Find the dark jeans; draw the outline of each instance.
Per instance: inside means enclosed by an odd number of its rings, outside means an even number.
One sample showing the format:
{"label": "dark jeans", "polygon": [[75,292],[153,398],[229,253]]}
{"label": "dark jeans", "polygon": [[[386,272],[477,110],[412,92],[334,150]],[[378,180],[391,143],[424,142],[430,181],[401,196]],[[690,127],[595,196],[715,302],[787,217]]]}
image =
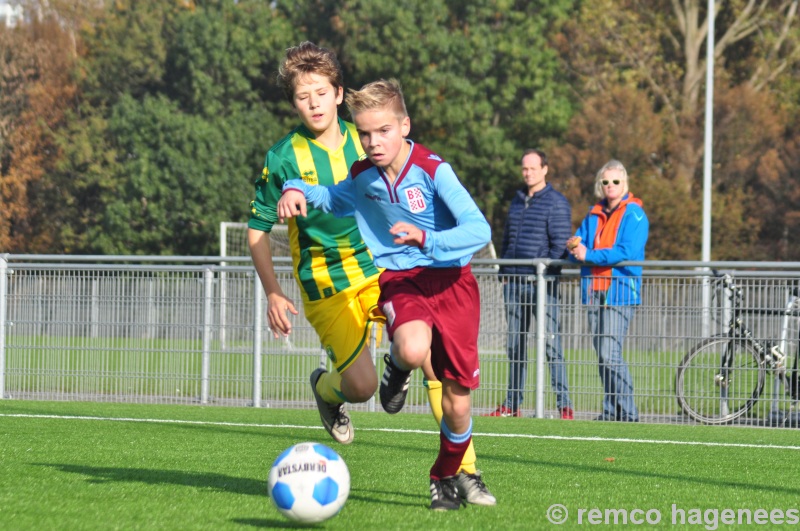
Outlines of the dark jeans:
{"label": "dark jeans", "polygon": [[[532,319],[536,311],[536,284],[528,282],[508,281],[503,289],[508,329],[507,342],[507,352],[509,363],[508,391],[505,406],[516,411],[522,402],[527,370],[527,338]],[[571,407],[568,388],[566,367],[564,363],[560,337],[560,325],[558,321],[558,297],[548,292],[546,299],[545,315],[546,321],[546,357],[549,365],[552,388],[556,395],[557,408]]]}
{"label": "dark jeans", "polygon": [[622,347],[630,322],[634,315],[637,306],[605,306],[605,293],[594,293],[588,307],[588,324],[593,336],[593,344],[599,359],[599,373],[604,389],[603,413],[602,417],[607,420],[639,421],[639,416],[635,403],[632,379],[628,366],[622,355]]}

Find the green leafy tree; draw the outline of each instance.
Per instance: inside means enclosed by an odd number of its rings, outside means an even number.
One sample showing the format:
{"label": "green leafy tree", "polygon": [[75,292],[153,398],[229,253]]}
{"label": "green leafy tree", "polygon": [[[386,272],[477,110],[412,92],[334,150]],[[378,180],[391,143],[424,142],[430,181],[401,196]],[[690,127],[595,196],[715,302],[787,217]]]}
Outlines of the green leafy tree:
{"label": "green leafy tree", "polygon": [[264,99],[265,85],[273,83],[276,59],[296,36],[290,25],[267,4],[253,1],[235,3],[219,0],[196,5],[191,2],[117,2],[110,4],[84,35],[87,51],[81,64],[83,96],[80,111],[60,134],[66,157],[55,177],[68,199],[61,231],[72,252],[135,254],[216,254],[219,221],[246,220],[253,181],[259,174],[266,147],[279,139],[283,129],[270,110],[279,104]]}
{"label": "green leafy tree", "polygon": [[51,204],[57,205],[58,216],[53,216],[51,231],[58,235],[58,245],[49,251],[75,254],[98,253],[91,231],[100,225],[109,197],[113,197],[120,188],[119,177],[115,172],[117,164],[117,153],[109,136],[107,119],[95,110],[85,106],[79,110],[71,112],[65,125],[57,131],[56,140],[63,154],[50,176],[55,185],[50,200]]}
{"label": "green leafy tree", "polygon": [[[244,173],[247,165],[242,151],[219,149],[239,133],[222,120],[214,122],[181,112],[175,103],[162,96],[147,96],[140,102],[125,94],[120,98],[108,123],[108,130],[116,146],[117,159],[114,169],[118,189],[105,191],[105,210],[99,225],[89,230],[89,238],[96,252],[115,254],[198,254],[208,249],[215,240],[219,221],[230,218],[232,212],[243,207],[241,199],[246,181],[236,176]],[[237,180],[243,182],[239,187],[234,184]]]}
{"label": "green leafy tree", "polygon": [[193,10],[193,4],[188,2],[155,0],[117,0],[107,4],[94,20],[83,29],[82,38],[85,48],[84,63],[81,68],[83,97],[94,106],[112,106],[121,95],[126,94],[139,98],[162,89],[165,72],[168,41],[172,34],[174,20],[180,13]]}
{"label": "green leafy tree", "polygon": [[402,83],[412,121],[412,138],[429,146],[450,161],[493,225],[495,242],[500,240],[508,200],[515,189],[520,186],[519,159],[524,148],[538,146],[544,138],[560,135],[566,127],[571,111],[567,87],[560,72],[558,58],[548,45],[549,32],[563,21],[573,2],[517,2],[509,0],[483,0],[470,2],[406,0],[390,3],[373,0],[342,1],[329,18],[348,80],[356,87],[378,78],[395,77]]}
{"label": "green leafy tree", "polygon": [[203,2],[203,7],[195,11],[180,14],[175,22],[174,33],[168,45],[164,80],[167,94],[179,103],[185,111],[206,116],[241,112],[276,100],[275,77],[278,62],[285,50],[300,38],[294,28],[267,3],[255,1],[234,3],[226,0]]}
{"label": "green leafy tree", "polygon": [[246,219],[253,181],[260,171],[266,149],[297,123],[296,115],[275,84],[275,73],[286,48],[308,39],[338,50],[350,87],[381,77],[396,76],[404,84],[414,124],[413,137],[437,150],[450,160],[485,210],[500,238],[506,200],[519,184],[518,161],[522,149],[564,132],[571,110],[567,89],[548,41],[553,29],[565,20],[573,2],[482,0],[472,2],[404,0],[395,4],[370,0],[299,0],[295,2],[155,0],[121,0],[103,3],[29,0],[39,13],[53,15],[65,29],[69,50],[78,55],[73,101],[63,109],[64,120],[49,131],[59,156],[53,160],[43,204],[58,205],[58,216],[50,221],[48,250],[61,252],[154,253],[215,253],[218,221]]}

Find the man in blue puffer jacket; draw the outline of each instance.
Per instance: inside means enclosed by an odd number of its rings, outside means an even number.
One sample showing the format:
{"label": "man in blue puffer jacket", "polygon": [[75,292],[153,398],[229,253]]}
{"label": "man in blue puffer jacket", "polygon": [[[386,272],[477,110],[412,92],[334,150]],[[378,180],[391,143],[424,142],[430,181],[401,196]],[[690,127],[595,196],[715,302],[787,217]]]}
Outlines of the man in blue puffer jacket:
{"label": "man in blue puffer jacket", "polygon": [[[528,149],[522,156],[522,174],[525,185],[512,199],[505,227],[501,258],[506,259],[533,259],[540,258],[563,259],[567,257],[566,242],[571,237],[571,208],[565,197],[546,182],[548,168],[547,155],[540,150]],[[510,364],[506,401],[488,416],[522,416],[520,411],[527,370],[527,336],[536,307],[535,266],[502,266],[500,270],[508,325],[507,352]],[[546,318],[546,356],[549,364],[552,387],[556,395],[556,404],[561,419],[573,419],[573,410],[569,396],[566,369],[563,358],[558,317],[558,276],[561,267],[550,267],[546,273],[554,277],[548,280],[545,312]]]}

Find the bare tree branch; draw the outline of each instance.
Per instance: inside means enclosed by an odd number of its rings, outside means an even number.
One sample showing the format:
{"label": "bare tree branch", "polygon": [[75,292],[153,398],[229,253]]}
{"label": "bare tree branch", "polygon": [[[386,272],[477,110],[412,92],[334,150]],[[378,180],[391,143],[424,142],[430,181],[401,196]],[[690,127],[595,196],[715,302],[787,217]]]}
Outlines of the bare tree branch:
{"label": "bare tree branch", "polygon": [[678,20],[677,26],[685,36],[686,30],[686,14],[681,4],[680,0],[671,0],[674,12]]}
{"label": "bare tree branch", "polygon": [[797,14],[799,0],[791,0],[782,5],[780,11],[786,8],[786,14],[780,31],[764,63],[760,64],[749,80],[750,84],[758,90],[761,90],[787,68],[798,56],[798,49],[793,50],[787,58],[780,60],[773,70],[768,69],[770,64],[779,53],[781,49],[788,39]]}

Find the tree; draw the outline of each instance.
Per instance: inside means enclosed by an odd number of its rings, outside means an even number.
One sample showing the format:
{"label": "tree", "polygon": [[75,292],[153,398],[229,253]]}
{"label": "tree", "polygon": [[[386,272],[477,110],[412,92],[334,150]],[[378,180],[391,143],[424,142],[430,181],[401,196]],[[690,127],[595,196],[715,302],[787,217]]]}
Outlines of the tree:
{"label": "tree", "polygon": [[255,107],[271,106],[282,99],[275,86],[275,76],[278,62],[286,49],[300,38],[296,30],[267,3],[255,1],[235,3],[223,0],[203,2],[202,8],[177,16],[172,34],[167,44],[164,83],[164,93],[179,103],[184,111],[205,116],[214,116],[239,112]]}
{"label": "tree", "polygon": [[403,86],[412,122],[412,138],[429,146],[451,163],[492,224],[495,240],[499,242],[508,200],[515,189],[520,186],[519,159],[524,148],[538,146],[543,138],[560,135],[565,128],[571,112],[568,90],[559,71],[558,58],[548,45],[549,32],[563,22],[573,2],[519,2],[511,0],[482,0],[470,2],[406,0],[390,3],[373,0],[352,0],[340,3],[339,8],[329,14],[341,59],[349,80],[356,87],[381,77],[397,77]]}
{"label": "tree", "polygon": [[105,208],[98,225],[89,229],[89,238],[94,252],[113,254],[198,254],[209,249],[215,240],[219,221],[231,218],[232,212],[246,209],[247,181],[236,176],[245,174],[242,152],[220,148],[238,133],[222,120],[212,122],[195,115],[182,113],[175,103],[163,96],[147,96],[140,102],[125,94],[115,107],[108,123],[108,131],[116,147],[117,159],[113,168],[118,189],[107,190],[103,201]]}
{"label": "tree", "polygon": [[[574,39],[570,59],[580,73],[587,89],[602,89],[619,82],[629,83],[647,92],[675,135],[677,143],[671,156],[676,181],[689,193],[703,154],[702,131],[702,95],[706,70],[705,51],[708,23],[703,0],[600,0],[583,4],[580,19],[572,26]],[[723,2],[717,0],[715,58],[720,78],[732,84],[746,82],[756,91],[763,90],[800,59],[798,46],[797,0],[738,0]],[[749,53],[741,54],[742,48],[747,48]]]}
{"label": "tree", "polygon": [[59,135],[66,157],[54,178],[70,201],[58,229],[71,252],[138,254],[215,254],[219,222],[246,219],[254,179],[260,172],[266,148],[284,133],[269,110],[276,104],[263,101],[263,85],[272,74],[270,61],[285,49],[275,38],[296,39],[285,20],[274,16],[274,9],[262,2],[209,1],[199,6],[186,2],[147,2],[117,2],[110,6],[85,35],[87,52],[81,64],[83,97],[80,108]]}
{"label": "tree", "polygon": [[50,250],[57,245],[51,226],[54,204],[48,201],[53,186],[48,177],[61,156],[53,131],[64,123],[67,110],[74,105],[75,86],[70,74],[75,58],[71,53],[69,36],[55,20],[49,19],[12,29],[0,29],[0,47],[3,51],[0,61],[0,250],[7,252],[41,252]]}
{"label": "tree", "polygon": [[[548,1],[478,0],[473,2],[404,0],[394,4],[375,0],[268,2],[253,0],[164,1],[29,0],[40,18],[51,16],[64,30],[63,49],[77,55],[77,65],[60,84],[73,90],[70,102],[59,107],[61,119],[44,129],[52,145],[47,165],[28,164],[48,172],[47,187],[37,194],[39,204],[58,205],[58,216],[45,227],[27,231],[43,235],[41,248],[54,252],[111,252],[128,254],[148,252],[213,253],[217,221],[243,219],[266,149],[296,123],[296,115],[275,84],[276,67],[286,48],[307,38],[338,50],[350,87],[381,77],[396,76],[404,83],[414,125],[413,137],[443,154],[454,166],[497,230],[502,224],[506,200],[519,184],[518,161],[521,151],[565,130],[572,108],[556,54],[548,46],[548,33],[565,20],[573,0]],[[9,103],[23,92],[8,92],[0,100]],[[4,142],[1,161],[12,160]],[[17,111],[3,115],[19,121]],[[16,214],[17,219],[40,219]],[[31,154],[48,153],[37,148]]]}
{"label": "tree", "polygon": [[195,9],[193,3],[177,1],[167,2],[156,0],[118,0],[108,4],[84,30],[81,35],[86,50],[83,57],[81,87],[85,99],[94,106],[112,106],[123,93],[139,98],[149,93],[157,92],[163,87],[168,41],[173,31],[174,20],[181,12],[191,12]]}
{"label": "tree", "polygon": [[793,123],[786,132],[780,146],[781,156],[774,164],[783,166],[781,174],[782,178],[769,180],[764,180],[763,185],[768,191],[765,196],[773,199],[769,213],[777,206],[780,217],[766,226],[763,241],[774,244],[774,249],[767,249],[767,253],[771,251],[780,259],[796,261],[800,260],[800,186],[798,186],[798,168],[800,168],[800,130]]}
{"label": "tree", "polygon": [[[702,0],[599,0],[583,3],[578,17],[566,29],[559,42],[565,58],[575,75],[574,80],[580,97],[587,103],[592,96],[623,86],[646,95],[652,110],[658,118],[663,137],[653,157],[639,165],[626,161],[632,173],[667,180],[675,191],[674,204],[699,212],[694,204],[700,200],[700,168],[703,155],[703,94],[705,70],[705,41],[709,24]],[[759,98],[770,89],[789,90],[792,85],[783,78],[799,63],[797,0],[733,0],[716,3],[717,12],[715,38],[716,94],[725,105],[715,104],[715,112],[732,117],[745,108],[746,101],[724,97],[745,87],[749,98]],[[650,256],[662,258],[699,258],[699,238],[678,239],[688,233],[699,234],[700,215],[682,219],[670,216],[685,228],[672,227],[672,242],[655,240],[648,247]],[[736,198],[749,202],[755,200],[748,189],[742,198],[727,181],[728,175],[719,169],[730,167],[729,161],[721,159],[721,154],[733,152],[724,146],[736,137],[725,131],[726,122],[717,120],[714,139],[715,199],[723,205],[734,205]],[[741,232],[731,215],[713,219],[714,241],[724,241]],[[750,257],[753,250],[750,245],[712,248],[714,257]],[[755,139],[735,155],[757,163],[765,154],[758,150],[763,143]],[[737,121],[741,139],[761,133],[754,124]],[[774,100],[770,106],[760,108],[774,115],[782,113]],[[752,243],[758,235],[756,224],[744,240]],[[731,208],[721,211],[715,208],[714,213],[731,214]],[[752,209],[753,204],[743,206],[745,211]],[[618,154],[605,153],[608,158]]]}

